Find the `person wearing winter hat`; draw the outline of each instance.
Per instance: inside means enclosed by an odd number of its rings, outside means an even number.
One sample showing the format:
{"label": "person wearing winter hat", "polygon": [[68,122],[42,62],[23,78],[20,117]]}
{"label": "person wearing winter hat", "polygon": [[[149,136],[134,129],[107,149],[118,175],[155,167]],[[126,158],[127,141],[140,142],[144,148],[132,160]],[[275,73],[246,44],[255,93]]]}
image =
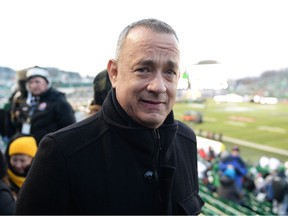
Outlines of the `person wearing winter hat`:
{"label": "person wearing winter hat", "polygon": [[93,99],[89,107],[90,113],[89,112],[90,115],[95,113],[99,111],[100,110],[105,99],[112,86],[110,81],[107,69],[106,69],[104,70],[103,70],[96,75],[93,81],[94,91]]}
{"label": "person wearing winter hat", "polygon": [[16,71],[16,77],[17,85],[15,90],[10,97],[9,100],[14,101],[12,100],[17,100],[25,98],[27,98],[28,90],[27,92],[26,86],[27,78],[26,80],[27,69],[28,68],[24,69],[23,69]]}
{"label": "person wearing winter hat", "polygon": [[7,171],[12,190],[17,193],[22,186],[28,173],[34,157],[37,151],[37,144],[35,138],[32,136],[28,136],[21,134],[16,134],[11,140],[6,150],[6,156],[8,165],[8,169]]}
{"label": "person wearing winter hat", "polygon": [[28,69],[26,76],[27,81],[27,85],[26,85],[28,92],[34,96],[38,96],[42,94],[42,93],[46,91],[51,87],[52,83],[49,73],[46,69],[36,66],[35,67]]}
{"label": "person wearing winter hat", "polygon": [[27,82],[26,76],[27,72],[27,68],[23,69],[16,71],[16,77],[18,88],[21,93],[22,94],[24,95],[22,96],[27,96],[27,92],[28,94],[26,87],[26,80]]}
{"label": "person wearing winter hat", "polygon": [[242,191],[243,185],[243,180],[247,173],[248,172],[246,163],[242,158],[240,154],[240,150],[238,146],[234,146],[232,149],[230,154],[225,158],[219,162],[219,167],[220,171],[225,172],[225,171],[229,166],[233,166],[236,172],[235,177],[235,179],[236,185],[239,191]]}
{"label": "person wearing winter hat", "polygon": [[34,136],[38,144],[43,137],[47,134],[58,130],[64,127],[76,122],[74,111],[72,107],[67,100],[65,94],[59,91],[52,87],[52,81],[50,77],[49,73],[46,69],[41,67],[35,66],[27,69],[26,77],[27,81],[26,86],[28,93],[27,99],[25,103],[20,105],[22,106],[19,109],[19,113],[17,117],[16,131],[25,134],[29,134]]}
{"label": "person wearing winter hat", "polygon": [[28,92],[26,88],[26,77],[27,69],[24,69],[16,71],[16,87],[9,98],[8,103],[7,103],[3,106],[4,108],[0,111],[3,112],[3,117],[2,115],[0,121],[3,128],[2,130],[1,128],[1,135],[3,139],[7,142],[6,140],[8,140],[15,134],[16,130],[14,124],[17,124],[17,118],[19,114],[19,110],[20,104],[26,103],[27,96]]}

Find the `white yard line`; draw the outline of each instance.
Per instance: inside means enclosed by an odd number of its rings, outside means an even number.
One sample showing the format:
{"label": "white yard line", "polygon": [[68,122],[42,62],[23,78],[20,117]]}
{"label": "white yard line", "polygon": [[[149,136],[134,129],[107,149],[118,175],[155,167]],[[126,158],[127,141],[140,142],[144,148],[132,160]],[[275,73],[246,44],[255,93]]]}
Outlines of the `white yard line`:
{"label": "white yard line", "polygon": [[257,130],[268,131],[268,132],[281,133],[287,133],[287,131],[285,129],[276,127],[267,126],[263,125],[265,126],[261,126],[257,127]]}
{"label": "white yard line", "polygon": [[246,127],[246,123],[242,122],[230,121],[225,121],[224,123],[228,125],[240,127]]}
{"label": "white yard line", "polygon": [[288,150],[281,149],[263,145],[251,142],[238,139],[233,138],[231,137],[223,136],[222,139],[224,141],[234,143],[240,145],[249,147],[266,151],[279,154],[281,155],[288,156]]}
{"label": "white yard line", "polygon": [[[222,136],[222,141],[227,142],[233,143],[239,145],[246,146],[252,148],[261,150],[269,152],[274,153],[281,155],[288,156],[288,150],[276,148],[275,147],[267,146],[260,144],[243,140],[238,139],[230,137],[224,136]],[[200,135],[204,137],[207,136],[207,132],[206,131],[202,131]]]}

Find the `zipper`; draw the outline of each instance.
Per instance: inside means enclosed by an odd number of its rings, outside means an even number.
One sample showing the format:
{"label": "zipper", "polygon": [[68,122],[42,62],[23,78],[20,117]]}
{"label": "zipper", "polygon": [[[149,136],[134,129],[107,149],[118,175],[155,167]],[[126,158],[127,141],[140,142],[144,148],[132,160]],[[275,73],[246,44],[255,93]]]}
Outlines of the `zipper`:
{"label": "zipper", "polygon": [[[154,169],[155,178],[157,186],[157,187],[159,190],[159,194],[158,194],[160,202],[160,203],[163,203],[163,185],[160,181],[159,177],[159,173],[158,172],[160,167],[160,163],[161,159],[160,160],[161,154],[160,155],[162,148],[161,143],[160,130],[158,129],[154,129],[155,139],[155,149],[153,169]],[[162,205],[164,204],[160,204]]]}
{"label": "zipper", "polygon": [[155,173],[156,180],[158,180],[158,172],[157,172],[159,168],[160,162],[160,152],[162,148],[161,145],[160,133],[159,129],[154,129],[155,141],[155,152],[153,164],[154,173]]}

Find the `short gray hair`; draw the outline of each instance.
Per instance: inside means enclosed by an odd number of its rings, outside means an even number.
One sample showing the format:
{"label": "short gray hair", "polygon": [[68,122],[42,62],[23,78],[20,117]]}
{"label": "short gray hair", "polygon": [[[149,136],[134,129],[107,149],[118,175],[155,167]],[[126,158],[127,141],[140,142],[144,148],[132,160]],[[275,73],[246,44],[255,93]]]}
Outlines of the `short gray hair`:
{"label": "short gray hair", "polygon": [[174,35],[177,41],[179,42],[177,35],[175,31],[171,26],[164,22],[160,20],[151,18],[152,19],[144,19],[134,22],[129,25],[120,33],[117,43],[115,58],[118,59],[122,47],[128,35],[131,30],[137,27],[145,27],[155,32],[160,33],[165,33]]}

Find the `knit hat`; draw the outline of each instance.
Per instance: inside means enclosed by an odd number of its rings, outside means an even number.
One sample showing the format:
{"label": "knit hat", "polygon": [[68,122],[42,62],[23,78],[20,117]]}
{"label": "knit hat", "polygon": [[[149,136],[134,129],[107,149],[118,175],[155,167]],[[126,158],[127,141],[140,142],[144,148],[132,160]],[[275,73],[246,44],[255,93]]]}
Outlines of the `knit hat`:
{"label": "knit hat", "polygon": [[50,77],[49,73],[46,69],[36,66],[32,68],[29,68],[27,71],[26,77],[28,82],[31,78],[36,77],[40,77],[44,78],[47,83],[48,83],[48,87],[50,88],[52,84],[52,81]]}
{"label": "knit hat", "polygon": [[16,154],[25,154],[34,158],[35,155],[37,150],[37,146],[35,138],[31,136],[23,136],[18,138],[17,138],[13,141],[10,143],[9,148],[8,155],[10,156]]}
{"label": "knit hat", "polygon": [[92,104],[102,105],[108,93],[112,86],[110,81],[107,69],[104,70],[98,73],[94,79],[93,83],[94,85],[94,95],[93,100],[94,100]]}

